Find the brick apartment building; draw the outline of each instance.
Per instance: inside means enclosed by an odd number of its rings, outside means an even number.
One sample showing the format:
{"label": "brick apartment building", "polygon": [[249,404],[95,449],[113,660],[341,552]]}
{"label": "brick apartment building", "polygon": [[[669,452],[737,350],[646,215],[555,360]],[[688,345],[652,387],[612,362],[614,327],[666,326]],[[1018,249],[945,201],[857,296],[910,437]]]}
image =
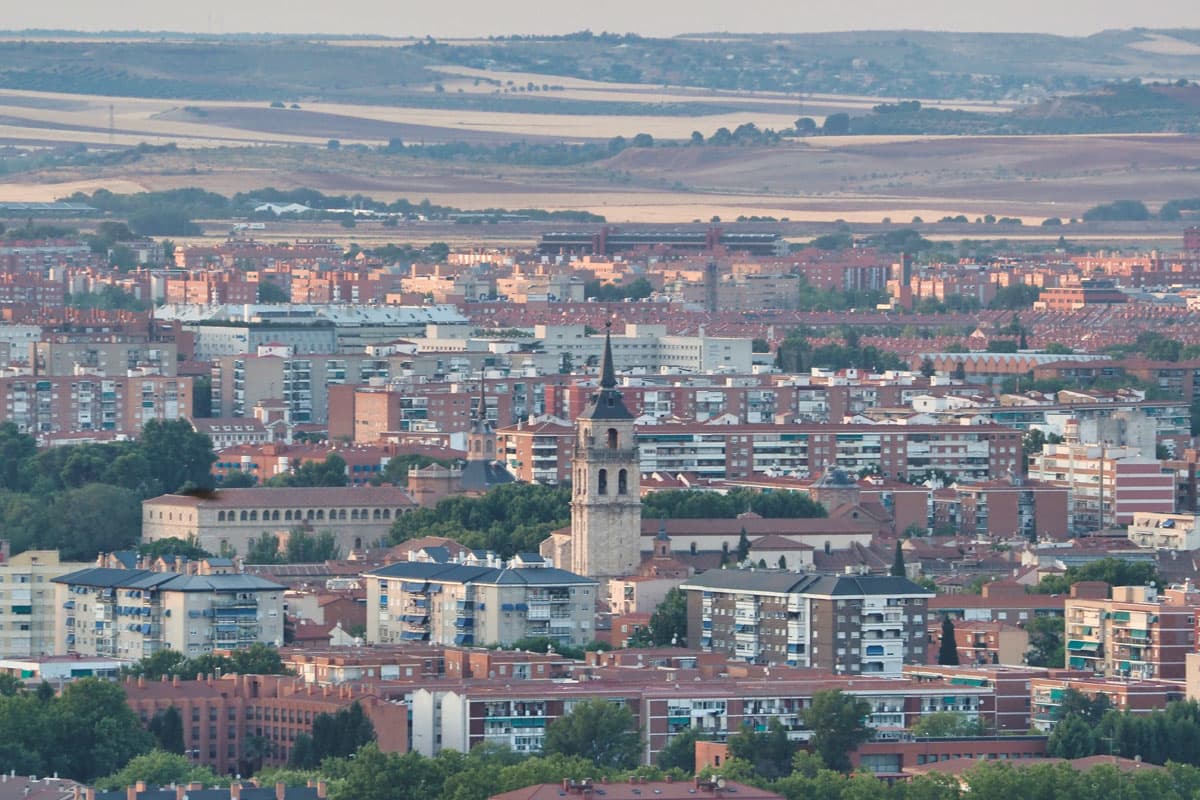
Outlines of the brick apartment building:
{"label": "brick apartment building", "polygon": [[386,752],[405,752],[409,749],[408,710],[404,702],[394,702],[353,684],[330,687],[312,686],[290,676],[232,675],[216,678],[210,675],[194,681],[127,679],[124,687],[128,704],[146,725],[157,713],[174,706],[182,716],[185,751],[192,753],[197,763],[211,768],[219,774],[233,774],[245,771],[248,744],[252,739],[261,742],[262,766],[284,766],[297,736],[311,732],[314,717],[319,714],[333,714],[357,701],[374,726],[380,748]]}
{"label": "brick apartment building", "polygon": [[1183,681],[1186,676],[1186,654],[1196,650],[1196,618],[1200,595],[1191,585],[1165,588],[1160,594],[1153,587],[1133,586],[1113,587],[1111,599],[1066,598],[1064,642],[1068,668],[1106,677],[1131,677],[1136,679]]}
{"label": "brick apartment building", "polygon": [[873,576],[822,576],[760,570],[712,570],[686,579],[679,587],[686,592],[688,607],[688,639],[706,651],[720,653],[753,663],[811,667],[840,673],[900,675],[903,664],[925,662],[927,602],[933,595],[905,578]]}

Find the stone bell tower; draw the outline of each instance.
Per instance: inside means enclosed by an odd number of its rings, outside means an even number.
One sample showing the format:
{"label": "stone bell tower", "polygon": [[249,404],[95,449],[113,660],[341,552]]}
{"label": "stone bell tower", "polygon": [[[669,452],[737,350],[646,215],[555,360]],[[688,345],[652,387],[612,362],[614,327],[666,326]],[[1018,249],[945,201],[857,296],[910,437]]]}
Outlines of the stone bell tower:
{"label": "stone bell tower", "polygon": [[610,330],[606,332],[599,390],[591,397],[587,409],[577,417],[573,455],[571,518],[571,571],[588,577],[607,578],[634,574],[640,564],[641,516],[639,457],[635,439],[634,418],[624,404],[621,393],[617,389],[612,355]]}

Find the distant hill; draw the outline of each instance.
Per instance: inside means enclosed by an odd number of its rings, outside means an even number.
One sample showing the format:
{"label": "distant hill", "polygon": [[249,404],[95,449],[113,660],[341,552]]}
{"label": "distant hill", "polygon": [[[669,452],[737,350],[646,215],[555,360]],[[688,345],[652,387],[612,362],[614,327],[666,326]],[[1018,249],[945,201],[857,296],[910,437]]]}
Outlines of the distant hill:
{"label": "distant hill", "polygon": [[[489,110],[534,104],[550,113],[585,113],[578,104],[592,103],[552,97],[554,78],[794,94],[853,94],[882,98],[960,98],[981,101],[1017,100],[1035,102],[1049,94],[1084,93],[1108,81],[1133,79],[1172,81],[1200,76],[1200,30],[1137,30],[1106,31],[1088,37],[907,31],[800,34],[696,34],[665,39],[583,32],[555,37],[518,37],[468,42],[422,40],[378,46],[380,40],[256,35],[198,36],[171,33],[90,35],[66,31],[10,32],[0,46],[0,88],[72,93],[206,100],[300,101],[319,100],[385,105],[479,108],[480,93],[437,92],[444,65],[543,76],[547,84],[526,86],[481,77]],[[643,113],[636,103],[598,113]],[[678,107],[666,113],[691,114],[693,109]]]}

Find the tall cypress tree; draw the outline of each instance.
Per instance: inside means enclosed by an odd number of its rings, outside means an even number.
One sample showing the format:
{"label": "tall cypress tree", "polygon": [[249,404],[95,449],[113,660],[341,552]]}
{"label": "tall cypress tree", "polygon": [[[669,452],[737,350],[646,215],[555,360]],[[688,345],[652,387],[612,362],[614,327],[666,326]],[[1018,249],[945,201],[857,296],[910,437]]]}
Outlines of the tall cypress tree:
{"label": "tall cypress tree", "polygon": [[894,560],[890,572],[891,576],[904,577],[907,575],[906,566],[902,550],[901,543],[898,539],[895,546]]}
{"label": "tall cypress tree", "polygon": [[938,653],[937,664],[959,666],[959,659],[954,624],[947,614],[943,618],[941,642]]}
{"label": "tall cypress tree", "polygon": [[744,562],[749,556],[751,548],[751,544],[744,526],[741,530],[736,553],[738,563]]}

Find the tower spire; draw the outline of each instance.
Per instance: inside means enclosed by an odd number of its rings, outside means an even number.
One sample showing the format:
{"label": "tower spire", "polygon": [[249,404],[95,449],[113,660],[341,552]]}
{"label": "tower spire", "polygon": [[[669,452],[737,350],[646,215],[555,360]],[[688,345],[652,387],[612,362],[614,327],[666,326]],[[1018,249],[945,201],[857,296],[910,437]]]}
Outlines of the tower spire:
{"label": "tower spire", "polygon": [[606,335],[601,368],[601,376],[600,387],[603,389],[614,389],[616,385],[615,373],[613,362],[611,347],[611,320],[606,322]]}

